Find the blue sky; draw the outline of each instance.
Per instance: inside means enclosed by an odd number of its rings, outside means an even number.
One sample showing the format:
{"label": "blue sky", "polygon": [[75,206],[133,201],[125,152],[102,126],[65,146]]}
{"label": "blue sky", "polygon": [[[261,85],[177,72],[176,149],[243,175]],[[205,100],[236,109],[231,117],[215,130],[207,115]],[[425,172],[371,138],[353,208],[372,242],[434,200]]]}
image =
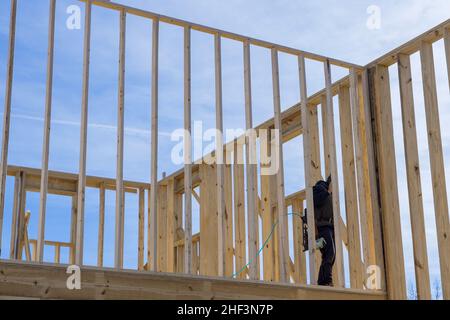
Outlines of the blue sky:
{"label": "blue sky", "polygon": [[[257,0],[237,1],[199,0],[131,1],[118,2],[187,20],[352,62],[363,65],[447,19],[450,6],[448,0],[423,0],[401,1],[374,0],[318,1]],[[18,0],[18,18],[9,164],[40,167],[41,161],[46,65],[48,0]],[[118,40],[118,13],[94,6],[93,18],[87,171],[89,175],[115,177],[115,141],[117,114]],[[84,6],[75,0],[57,0],[54,87],[49,169],[73,172],[78,170],[83,30],[66,29],[67,7],[73,4]],[[150,181],[150,111],[151,21],[128,15],[127,22],[127,41],[125,117],[125,180]],[[170,162],[170,151],[174,144],[170,139],[170,132],[183,126],[183,82],[182,29],[162,23],[160,30],[160,121],[159,175],[180,168]],[[203,121],[204,129],[214,127],[214,59],[212,36],[192,32],[192,99],[193,119]],[[433,279],[439,275],[426,131],[418,54],[412,56],[421,169],[431,274]],[[244,128],[244,112],[242,48],[240,43],[223,39],[224,128]],[[410,236],[409,217],[400,110],[396,66],[391,69],[394,124],[405,252],[408,280],[414,279]],[[259,123],[273,116],[270,51],[252,47],[252,70],[254,113],[255,123]],[[49,195],[47,215],[46,239],[68,241],[70,199]],[[295,57],[280,54],[281,106],[285,109],[299,101],[298,75]],[[285,154],[286,195],[304,187],[301,136],[286,144],[285,150],[296,150]],[[134,268],[137,258],[137,195],[126,195],[125,266]],[[86,264],[96,264],[96,235],[98,215],[98,191],[88,189],[86,212]],[[442,129],[450,119],[448,86],[442,41],[434,45]],[[0,1],[0,101],[4,101],[9,1]],[[114,193],[107,192],[105,264],[113,264]],[[312,94],[324,86],[321,63],[308,62],[308,93]],[[13,179],[8,178],[2,257],[8,253]],[[38,194],[28,193],[27,208],[33,211],[29,237],[37,238]],[[381,7],[381,30],[369,30],[365,24],[369,16],[366,10],[371,4]],[[442,130],[446,167],[448,172],[450,131]],[[346,74],[343,69],[333,68],[333,81]],[[44,255],[50,262],[54,254],[47,248]],[[336,130],[340,128],[336,112]],[[344,198],[341,194],[342,210]]]}

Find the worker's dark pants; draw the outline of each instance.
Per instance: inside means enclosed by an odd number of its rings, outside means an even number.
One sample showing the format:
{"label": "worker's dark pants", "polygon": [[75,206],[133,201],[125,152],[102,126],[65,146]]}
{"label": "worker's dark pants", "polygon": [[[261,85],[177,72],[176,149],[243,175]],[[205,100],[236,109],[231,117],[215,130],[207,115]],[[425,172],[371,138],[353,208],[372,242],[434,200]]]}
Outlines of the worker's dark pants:
{"label": "worker's dark pants", "polygon": [[324,248],[320,249],[322,256],[322,260],[319,272],[318,281],[318,285],[333,285],[332,274],[332,270],[335,260],[336,251],[335,246],[334,228],[331,226],[324,226],[322,227],[318,227],[318,234],[317,239],[322,237],[326,240],[326,244]]}

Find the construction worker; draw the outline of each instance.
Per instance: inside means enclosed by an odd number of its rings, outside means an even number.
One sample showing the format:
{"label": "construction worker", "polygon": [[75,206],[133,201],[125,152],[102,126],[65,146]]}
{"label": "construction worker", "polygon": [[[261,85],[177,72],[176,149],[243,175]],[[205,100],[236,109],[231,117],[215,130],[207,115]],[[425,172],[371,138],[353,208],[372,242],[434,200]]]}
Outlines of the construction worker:
{"label": "construction worker", "polygon": [[335,260],[336,251],[335,246],[333,211],[331,181],[331,177],[330,175],[326,181],[321,180],[317,182],[313,188],[314,211],[316,230],[317,247],[321,249],[322,259],[318,277],[318,285],[333,286],[332,270]]}

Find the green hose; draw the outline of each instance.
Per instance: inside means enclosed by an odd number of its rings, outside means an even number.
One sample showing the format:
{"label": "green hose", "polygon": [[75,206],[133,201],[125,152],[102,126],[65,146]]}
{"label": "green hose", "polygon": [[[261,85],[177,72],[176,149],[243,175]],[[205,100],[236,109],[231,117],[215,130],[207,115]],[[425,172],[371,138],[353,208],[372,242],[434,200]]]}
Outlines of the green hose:
{"label": "green hose", "polygon": [[[264,242],[260,249],[258,251],[255,257],[253,258],[244,266],[238,271],[234,273],[233,273],[232,277],[234,278],[238,276],[240,274],[251,264],[252,264],[255,259],[257,259],[262,252],[264,248],[267,244],[271,238],[275,230],[275,228],[278,224],[279,223],[279,219],[278,218],[274,224],[273,224],[270,232],[267,238]],[[301,214],[297,213],[289,213],[285,215],[287,216],[294,215],[299,217],[301,218],[302,217]]]}

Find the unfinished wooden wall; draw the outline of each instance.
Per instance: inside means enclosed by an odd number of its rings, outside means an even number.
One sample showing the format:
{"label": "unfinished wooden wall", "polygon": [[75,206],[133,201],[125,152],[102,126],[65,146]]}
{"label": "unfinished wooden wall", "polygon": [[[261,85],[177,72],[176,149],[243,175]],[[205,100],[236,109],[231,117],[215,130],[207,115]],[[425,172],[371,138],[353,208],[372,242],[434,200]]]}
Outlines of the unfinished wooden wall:
{"label": "unfinished wooden wall", "polygon": [[[10,258],[32,260],[43,262],[43,246],[55,247],[54,263],[61,263],[60,254],[62,246],[71,248],[70,263],[83,264],[83,251],[85,192],[87,186],[99,189],[98,267],[103,267],[105,211],[105,190],[116,190],[115,249],[114,268],[123,268],[125,192],[138,193],[138,255],[137,268],[142,271],[175,272],[287,283],[316,284],[321,255],[311,244],[308,252],[303,252],[302,225],[299,215],[308,207],[309,243],[315,243],[314,210],[312,188],[319,179],[332,175],[333,200],[336,240],[335,287],[368,288],[368,269],[378,265],[380,290],[386,290],[392,299],[406,299],[405,273],[398,192],[390,92],[389,66],[398,63],[409,197],[415,262],[417,292],[420,299],[430,299],[430,283],[414,113],[414,104],[409,55],[420,52],[437,232],[443,297],[450,299],[450,257],[448,205],[432,44],[444,38],[448,71],[450,75],[450,34],[448,21],[429,32],[364,67],[342,61],[105,1],[81,0],[86,6],[83,52],[82,119],[80,133],[80,169],[77,175],[48,171],[53,67],[55,0],[50,1],[45,124],[42,166],[39,170],[7,166],[9,140],[17,0],[11,0],[6,86],[0,170],[0,240],[2,228],[7,174],[15,177]],[[184,130],[191,132],[191,30],[202,32],[214,37],[215,103],[216,128],[223,129],[221,39],[231,39],[242,44],[243,71],[245,102],[241,111],[245,116],[246,130],[257,130],[226,144],[219,135],[216,140],[217,149],[207,157],[217,160],[214,164],[192,164],[191,138],[185,137],[185,164],[183,169],[158,180],[158,129],[159,29],[162,22],[183,28],[184,84]],[[118,97],[117,168],[115,179],[86,176],[86,159],[91,18],[92,5],[118,12],[120,23],[118,74],[119,78]],[[126,95],[124,81],[126,66],[126,20],[129,14],[147,18],[152,28],[152,41],[151,134],[151,176],[149,184],[123,181],[124,99]],[[253,123],[251,50],[254,46],[270,50],[273,88],[273,118],[258,126]],[[50,192],[72,197],[71,239],[69,243],[48,241],[44,237],[46,197]],[[303,152],[305,189],[290,195],[284,193],[283,143],[301,135]],[[280,52],[295,56],[298,60],[300,103],[282,112],[280,78],[278,61]],[[26,191],[40,191],[39,239],[28,239],[27,228],[29,215],[26,211]],[[308,95],[308,81],[311,75],[306,66],[308,61],[322,62],[325,87],[313,95]],[[200,234],[192,234],[192,200],[199,202]],[[333,83],[332,66],[348,69],[348,76]],[[278,170],[269,174],[263,173],[275,163]],[[275,157],[271,161],[257,157],[257,153]],[[338,163],[338,153],[342,153],[342,165]],[[340,197],[340,177],[344,188]],[[337,139],[341,140],[341,149],[337,149]],[[288,230],[295,238],[290,242]],[[343,260],[348,251],[348,264]],[[340,208],[345,208],[345,218]]]}

